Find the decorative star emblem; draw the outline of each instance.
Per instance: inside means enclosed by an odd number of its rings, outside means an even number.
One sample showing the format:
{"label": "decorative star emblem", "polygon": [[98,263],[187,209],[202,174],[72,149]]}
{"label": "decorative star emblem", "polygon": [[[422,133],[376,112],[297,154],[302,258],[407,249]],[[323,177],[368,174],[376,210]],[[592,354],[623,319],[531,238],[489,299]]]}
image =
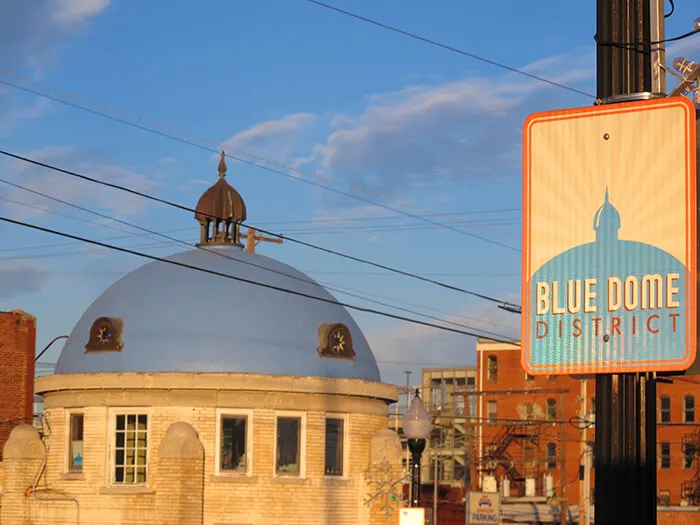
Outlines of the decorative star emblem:
{"label": "decorative star emblem", "polygon": [[334,353],[341,353],[345,348],[345,338],[343,332],[338,331],[333,334],[333,343],[331,348]]}
{"label": "decorative star emblem", "polygon": [[101,327],[97,335],[97,338],[99,342],[103,344],[109,342],[112,337],[112,334],[107,327]]}

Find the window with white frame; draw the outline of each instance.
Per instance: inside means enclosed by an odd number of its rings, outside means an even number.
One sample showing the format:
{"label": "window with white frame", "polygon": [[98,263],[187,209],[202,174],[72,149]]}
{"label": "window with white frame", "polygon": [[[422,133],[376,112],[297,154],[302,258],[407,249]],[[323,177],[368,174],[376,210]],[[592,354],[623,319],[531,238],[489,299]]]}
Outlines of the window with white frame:
{"label": "window with white frame", "polygon": [[84,414],[80,412],[72,412],[68,414],[68,472],[81,472],[83,468],[83,434]]}
{"label": "window with white frame", "polygon": [[298,476],[302,476],[302,457],[303,421],[301,415],[288,415],[278,415],[276,421],[276,458],[275,471],[277,475]]}
{"label": "window with white frame", "polygon": [[252,440],[252,411],[219,411],[217,425],[217,474],[249,474],[252,466],[251,454]]}
{"label": "window with white frame", "polygon": [[148,415],[136,413],[123,413],[115,415],[114,458],[114,482],[120,484],[132,484],[145,483],[147,480]]}
{"label": "window with white frame", "polygon": [[325,475],[330,476],[344,476],[345,435],[345,418],[340,417],[326,416],[325,437]]}

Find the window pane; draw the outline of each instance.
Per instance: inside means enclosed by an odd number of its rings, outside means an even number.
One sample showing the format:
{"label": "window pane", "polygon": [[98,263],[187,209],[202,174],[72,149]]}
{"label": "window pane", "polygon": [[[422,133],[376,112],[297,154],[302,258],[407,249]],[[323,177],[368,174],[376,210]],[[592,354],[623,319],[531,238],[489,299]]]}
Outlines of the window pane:
{"label": "window pane", "polygon": [[660,410],[660,418],[661,422],[671,422],[671,399],[667,396],[661,397]]}
{"label": "window pane", "polygon": [[488,373],[487,381],[497,381],[497,357],[492,355],[493,356],[488,356],[487,361],[487,375]]}
{"label": "window pane", "polygon": [[552,399],[548,399],[547,402],[547,418],[551,420],[553,420],[557,418],[557,404],[556,400]]}
{"label": "window pane", "polygon": [[116,416],[116,426],[114,463],[115,483],[145,483],[147,476],[147,464],[148,460],[147,451],[148,440],[147,429],[148,416],[144,414],[128,414]]}
{"label": "window pane", "polygon": [[687,396],[684,398],[685,410],[685,422],[695,422],[695,409],[694,396]]}
{"label": "window pane", "polygon": [[328,418],[326,422],[325,475],[343,476],[343,430],[344,420]]}
{"label": "window pane", "polygon": [[497,414],[497,402],[495,401],[488,401],[487,405],[488,411],[488,424],[493,426],[496,422]]}
{"label": "window pane", "polygon": [[221,421],[220,470],[245,470],[246,466],[246,430],[247,424],[246,417],[242,416],[236,417],[228,416],[224,416]]}
{"label": "window pane", "polygon": [[557,448],[556,443],[547,443],[547,469],[555,469],[557,466]]}
{"label": "window pane", "polygon": [[70,437],[69,446],[69,470],[74,471],[81,471],[83,464],[83,414],[70,414],[70,426],[69,433]]}
{"label": "window pane", "polygon": [[299,463],[300,457],[300,432],[301,422],[300,418],[294,418],[282,417],[277,419],[277,455],[276,472],[293,475],[299,475],[300,471],[300,467]]}
{"label": "window pane", "polygon": [[661,455],[661,468],[670,468],[670,443],[660,443]]}

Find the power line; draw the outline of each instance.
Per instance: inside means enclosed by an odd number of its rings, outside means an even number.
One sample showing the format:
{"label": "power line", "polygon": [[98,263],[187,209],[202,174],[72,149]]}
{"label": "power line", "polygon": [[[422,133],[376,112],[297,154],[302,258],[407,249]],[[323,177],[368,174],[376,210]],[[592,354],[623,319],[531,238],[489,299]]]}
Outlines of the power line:
{"label": "power line", "polygon": [[[402,275],[438,286],[502,305],[518,307],[519,306],[506,301],[439,281],[377,263],[297,239],[285,236],[247,224],[241,222],[241,226],[254,229],[262,233],[279,238],[326,253]],[[197,213],[196,209],[141,192],[121,185],[104,181],[82,174],[68,170],[2,150],[0,150],[0,154],[85,180],[91,182],[123,191],[157,202],[192,213]],[[221,219],[204,213],[212,219]],[[123,222],[116,218],[117,222]],[[157,231],[154,235],[160,235]]]}
{"label": "power line", "polygon": [[[297,167],[284,164],[182,130],[111,107],[107,105],[22,76],[0,67],[0,73],[43,88],[101,107],[110,111],[202,142],[216,146],[225,150],[232,151],[274,166],[365,194],[422,212],[429,212],[434,215],[448,218],[457,222],[465,222],[461,219],[425,208],[404,200],[400,200],[356,186],[337,181],[329,177],[305,171]],[[1,80],[2,84],[55,101],[80,110],[151,133],[218,154],[219,151],[195,142],[185,139],[132,122],[22,86]],[[275,169],[269,166],[238,157],[227,153],[227,157],[238,162],[284,176],[288,178],[375,206],[427,222],[434,222],[417,214],[407,212],[355,195]],[[480,236],[455,229],[445,224],[444,227],[478,239],[507,247],[507,245]],[[487,230],[511,237],[512,234],[488,227],[482,226]]]}
{"label": "power line", "polygon": [[593,95],[586,92],[537,75],[532,74],[525,71],[463,50],[398,28],[328,4],[315,0],[307,0],[310,2],[317,5],[356,19],[420,41],[438,47],[451,51],[456,53],[527,77],[541,82],[573,92],[591,98],[597,98]]}
{"label": "power line", "polygon": [[694,29],[683,34],[662,40],[654,41],[625,42],[605,41],[598,40],[597,35],[593,36],[598,45],[611,46],[623,46],[627,47],[640,46],[647,46],[656,45],[683,40],[696,34],[700,33],[700,29]]}
{"label": "power line", "polygon": [[[0,220],[12,224],[75,240],[156,261],[237,281],[272,290],[326,303],[340,306],[350,309],[416,324],[445,331],[473,337],[481,337],[480,335],[469,331],[443,326],[383,311],[316,296],[307,293],[220,272],[177,261],[167,259],[125,248],[100,242],[71,234],[0,216]],[[511,345],[513,341],[492,339],[495,341]]]}
{"label": "power line", "polygon": [[[119,219],[101,213],[26,187],[1,179],[0,181],[18,188],[77,209],[108,219],[165,239],[191,248],[190,244],[186,241]],[[409,313],[433,320],[472,330],[477,330],[488,336],[505,337],[500,334],[454,321],[443,319],[414,310],[361,296],[351,291],[347,291],[330,284],[327,289],[366,301]],[[199,246],[198,249],[236,262],[254,267],[295,280],[315,285],[314,281],[280,271],[249,261],[243,260],[233,256]]]}

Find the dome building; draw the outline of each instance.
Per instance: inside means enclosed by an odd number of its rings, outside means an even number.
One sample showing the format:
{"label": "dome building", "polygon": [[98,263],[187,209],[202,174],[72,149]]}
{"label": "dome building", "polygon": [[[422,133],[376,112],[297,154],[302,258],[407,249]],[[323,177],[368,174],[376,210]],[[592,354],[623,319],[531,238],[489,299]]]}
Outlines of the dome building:
{"label": "dome building", "polygon": [[387,431],[387,406],[396,400],[396,387],[382,383],[374,356],[358,325],[328,291],[298,270],[278,261],[243,249],[240,229],[248,214],[242,196],[226,182],[226,164],[222,153],[218,181],[201,196],[194,217],[202,225],[198,247],[142,266],[111,285],[87,309],[72,331],[51,376],[37,378],[36,390],[44,399],[45,417],[41,435],[26,425],[17,427],[6,444],[1,523],[14,523],[30,518],[37,525],[57,523],[106,524],[334,524],[394,523],[398,518],[381,516],[363,502],[367,497],[366,471],[375,460],[387,461],[400,471],[400,447],[397,434]]}

